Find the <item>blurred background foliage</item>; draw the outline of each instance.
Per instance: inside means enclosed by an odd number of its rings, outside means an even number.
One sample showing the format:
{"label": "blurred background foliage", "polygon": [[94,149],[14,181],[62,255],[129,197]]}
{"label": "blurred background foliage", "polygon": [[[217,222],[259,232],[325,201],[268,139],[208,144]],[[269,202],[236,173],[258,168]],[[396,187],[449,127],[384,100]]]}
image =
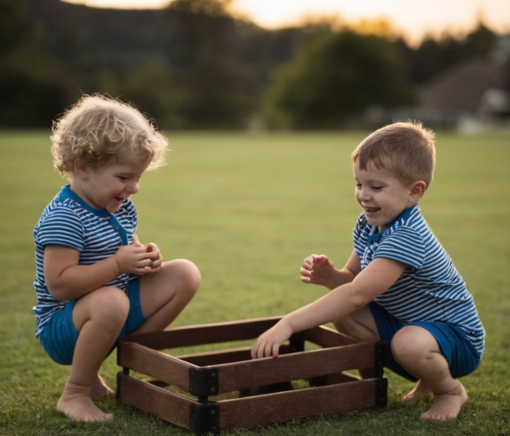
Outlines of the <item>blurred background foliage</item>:
{"label": "blurred background foliage", "polygon": [[159,127],[167,129],[246,129],[261,123],[273,128],[317,129],[350,127],[361,113],[371,106],[393,107],[418,105],[418,87],[450,68],[470,59],[488,57],[497,35],[481,22],[471,33],[460,38],[446,35],[439,39],[425,38],[418,47],[411,47],[401,36],[395,35],[387,22],[367,22],[348,27],[325,19],[279,30],[264,29],[247,20],[234,17],[230,12],[231,0],[174,0],[163,10],[127,10],[99,9],[65,3],[58,0],[0,0],[0,127],[49,127],[53,119],[82,95],[101,92],[129,101],[158,121]]}

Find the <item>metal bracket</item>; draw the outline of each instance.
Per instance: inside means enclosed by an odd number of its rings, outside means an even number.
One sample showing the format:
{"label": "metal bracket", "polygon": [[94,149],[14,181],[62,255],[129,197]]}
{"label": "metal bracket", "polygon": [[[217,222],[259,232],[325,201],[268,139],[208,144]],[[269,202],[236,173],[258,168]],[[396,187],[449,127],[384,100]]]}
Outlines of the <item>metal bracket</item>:
{"label": "metal bracket", "polygon": [[215,367],[204,367],[206,368],[198,367],[189,368],[189,392],[193,395],[200,397],[206,397],[203,402],[207,402],[207,397],[213,395],[217,395],[219,386],[219,369]]}
{"label": "metal bracket", "polygon": [[374,366],[375,378],[383,378],[383,367],[387,364],[388,352],[388,346],[385,341],[381,341],[376,343],[375,348],[375,359]]}
{"label": "metal bracket", "polygon": [[219,424],[220,420],[220,408],[218,403],[191,403],[189,410],[189,431],[200,434],[210,432],[218,433],[220,430]]}
{"label": "metal bracket", "polygon": [[388,380],[386,379],[382,378],[376,381],[375,390],[375,406],[378,407],[385,407],[387,404],[387,400]]}

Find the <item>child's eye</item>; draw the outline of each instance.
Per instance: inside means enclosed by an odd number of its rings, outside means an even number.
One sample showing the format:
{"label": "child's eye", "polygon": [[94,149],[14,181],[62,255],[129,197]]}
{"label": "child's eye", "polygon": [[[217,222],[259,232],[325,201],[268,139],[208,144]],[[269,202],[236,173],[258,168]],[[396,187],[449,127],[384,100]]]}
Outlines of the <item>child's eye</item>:
{"label": "child's eye", "polygon": [[122,181],[126,181],[127,179],[127,177],[122,176],[118,176],[118,179]]}
{"label": "child's eye", "polygon": [[372,189],[376,191],[377,191],[383,188],[380,186],[373,186]]}

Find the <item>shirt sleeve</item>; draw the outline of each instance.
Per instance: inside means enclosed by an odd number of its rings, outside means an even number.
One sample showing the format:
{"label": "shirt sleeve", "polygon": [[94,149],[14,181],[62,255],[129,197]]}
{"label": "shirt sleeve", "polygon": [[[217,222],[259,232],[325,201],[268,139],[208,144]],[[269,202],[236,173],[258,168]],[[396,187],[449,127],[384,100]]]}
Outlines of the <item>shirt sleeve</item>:
{"label": "shirt sleeve", "polygon": [[52,210],[45,218],[39,227],[37,236],[39,245],[43,247],[49,244],[63,245],[77,250],[81,252],[84,246],[84,228],[78,216],[73,211],[66,208],[59,207]]}
{"label": "shirt sleeve", "polygon": [[366,247],[368,238],[367,224],[368,224],[363,214],[357,220],[352,234],[353,240],[354,249],[358,255],[358,256],[362,260],[364,251]]}
{"label": "shirt sleeve", "polygon": [[403,226],[398,228],[392,233],[381,240],[373,258],[385,258],[401,262],[417,270],[423,266],[425,259],[425,246],[422,236],[413,228]]}

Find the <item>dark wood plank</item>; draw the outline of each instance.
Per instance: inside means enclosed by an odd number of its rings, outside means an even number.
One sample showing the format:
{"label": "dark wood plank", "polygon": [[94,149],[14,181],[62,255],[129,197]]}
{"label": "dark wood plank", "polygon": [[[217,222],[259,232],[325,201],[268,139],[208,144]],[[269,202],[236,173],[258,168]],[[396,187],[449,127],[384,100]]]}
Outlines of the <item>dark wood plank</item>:
{"label": "dark wood plank", "polygon": [[361,343],[339,347],[335,347],[324,349],[319,349],[283,355],[276,358],[267,358],[217,365],[219,372],[219,384],[218,388],[220,393],[232,391],[251,387],[331,374],[336,374],[346,370],[373,367],[375,360],[375,348],[374,343]]}
{"label": "dark wood plank", "polygon": [[168,384],[177,386],[185,391],[189,391],[189,368],[196,366],[159,351],[148,348],[133,342],[122,342],[119,344],[118,357],[118,364],[123,367],[130,369],[155,378]]}
{"label": "dark wood plank", "polygon": [[[179,359],[193,364],[199,366],[209,366],[227,363],[238,362],[240,361],[251,360],[251,354],[250,356],[251,347],[241,347],[239,348],[217,351],[175,356]],[[291,347],[284,345],[280,349],[280,354],[289,354],[291,351]]]}
{"label": "dark wood plank", "polygon": [[324,348],[340,346],[361,343],[361,341],[324,326],[320,326],[300,333],[305,340],[318,345]]}
{"label": "dark wood plank", "polygon": [[182,396],[147,383],[123,373],[118,373],[118,397],[121,402],[137,408],[145,412],[156,416],[166,421],[184,428],[189,429],[189,410],[192,400]]}
{"label": "dark wood plank", "polygon": [[238,428],[251,428],[308,417],[341,413],[371,407],[376,404],[376,384],[379,379],[370,379],[322,387],[264,395],[257,397],[250,397],[220,401],[220,430]]}
{"label": "dark wood plank", "polygon": [[135,342],[153,349],[159,350],[187,346],[192,346],[216,343],[229,342],[256,338],[279,321],[282,317],[270,317],[250,320],[198,325],[172,328],[163,331],[129,335],[124,337],[123,341]]}
{"label": "dark wood plank", "polygon": [[218,351],[199,353],[177,356],[178,359],[191,363],[198,366],[208,366],[226,363],[238,362],[239,361],[251,359],[250,354],[250,347],[242,347],[244,348],[231,349]]}
{"label": "dark wood plank", "polygon": [[323,386],[343,383],[357,381],[361,378],[354,375],[347,373],[343,372],[336,374],[332,374],[310,378],[309,381],[311,386]]}

